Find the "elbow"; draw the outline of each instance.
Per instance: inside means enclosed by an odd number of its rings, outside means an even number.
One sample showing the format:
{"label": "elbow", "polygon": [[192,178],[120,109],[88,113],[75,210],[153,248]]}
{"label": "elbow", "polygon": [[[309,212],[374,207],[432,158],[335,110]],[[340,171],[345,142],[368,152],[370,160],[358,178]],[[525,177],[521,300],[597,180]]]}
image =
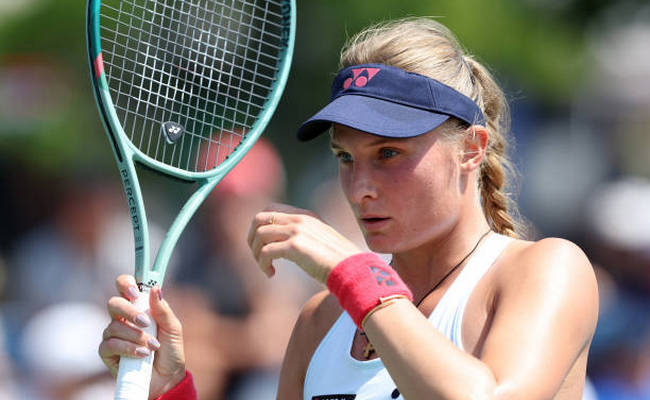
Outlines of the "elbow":
{"label": "elbow", "polygon": [[498,388],[495,381],[493,377],[482,377],[476,380],[472,388],[472,392],[467,395],[466,400],[497,400]]}
{"label": "elbow", "polygon": [[497,400],[497,395],[499,387],[497,380],[497,378],[491,369],[486,365],[482,365],[483,369],[480,380],[477,384],[477,391],[476,396],[472,397],[472,399]]}
{"label": "elbow", "polygon": [[495,376],[489,368],[483,366],[481,373],[473,374],[471,377],[467,376],[465,381],[472,384],[462,385],[463,389],[457,396],[452,396],[455,398],[465,400],[493,400],[502,399],[498,397],[499,389]]}

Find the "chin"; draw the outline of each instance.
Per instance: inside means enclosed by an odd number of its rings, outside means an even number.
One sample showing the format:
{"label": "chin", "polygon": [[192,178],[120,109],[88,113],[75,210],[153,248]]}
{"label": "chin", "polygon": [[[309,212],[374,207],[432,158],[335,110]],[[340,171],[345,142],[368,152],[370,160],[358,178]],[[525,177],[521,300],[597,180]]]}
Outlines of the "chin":
{"label": "chin", "polygon": [[364,237],[367,245],[370,250],[377,253],[390,254],[395,253],[396,249],[395,243],[391,241],[388,237],[376,235],[368,235]]}

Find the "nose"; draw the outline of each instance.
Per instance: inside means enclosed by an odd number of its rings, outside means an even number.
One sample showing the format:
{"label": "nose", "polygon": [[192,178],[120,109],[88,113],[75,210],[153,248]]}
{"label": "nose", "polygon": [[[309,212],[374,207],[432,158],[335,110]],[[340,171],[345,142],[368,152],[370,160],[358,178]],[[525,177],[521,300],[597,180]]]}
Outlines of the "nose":
{"label": "nose", "polygon": [[340,178],[343,189],[350,203],[356,205],[360,205],[365,202],[377,198],[378,194],[378,187],[371,167],[358,162],[355,162],[353,167],[346,171],[340,171]]}

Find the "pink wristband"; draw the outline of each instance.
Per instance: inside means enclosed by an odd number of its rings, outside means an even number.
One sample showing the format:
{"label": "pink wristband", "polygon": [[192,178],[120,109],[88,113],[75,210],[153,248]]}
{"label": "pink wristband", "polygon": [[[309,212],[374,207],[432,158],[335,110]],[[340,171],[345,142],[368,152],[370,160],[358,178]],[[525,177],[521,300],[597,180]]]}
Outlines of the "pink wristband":
{"label": "pink wristband", "polygon": [[198,397],[195,386],[194,386],[192,374],[188,371],[186,371],[186,375],[184,379],[178,383],[175,387],[155,399],[156,400],[196,400]]}
{"label": "pink wristband", "polygon": [[413,297],[411,292],[394,269],[374,253],[361,253],[349,257],[340,262],[330,273],[327,280],[327,286],[331,293],[337,297],[341,306],[351,317],[357,326],[362,329],[361,324],[365,316],[372,310],[383,303],[387,297],[398,296],[404,296],[412,301]]}

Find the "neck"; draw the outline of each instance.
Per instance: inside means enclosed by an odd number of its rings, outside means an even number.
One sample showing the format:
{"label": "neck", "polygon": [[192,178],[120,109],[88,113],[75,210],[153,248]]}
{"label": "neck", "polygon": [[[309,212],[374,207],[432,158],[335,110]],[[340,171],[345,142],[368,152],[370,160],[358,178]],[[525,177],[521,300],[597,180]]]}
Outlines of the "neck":
{"label": "neck", "polygon": [[[416,248],[393,254],[392,265],[412,291],[417,302],[430,291],[442,278],[472,250],[483,234],[490,229],[479,205],[479,209],[469,215],[464,213],[465,217],[458,220],[456,224],[445,230],[428,242]],[[453,276],[457,274],[463,266],[459,266],[439,287],[445,287],[453,281]]]}

